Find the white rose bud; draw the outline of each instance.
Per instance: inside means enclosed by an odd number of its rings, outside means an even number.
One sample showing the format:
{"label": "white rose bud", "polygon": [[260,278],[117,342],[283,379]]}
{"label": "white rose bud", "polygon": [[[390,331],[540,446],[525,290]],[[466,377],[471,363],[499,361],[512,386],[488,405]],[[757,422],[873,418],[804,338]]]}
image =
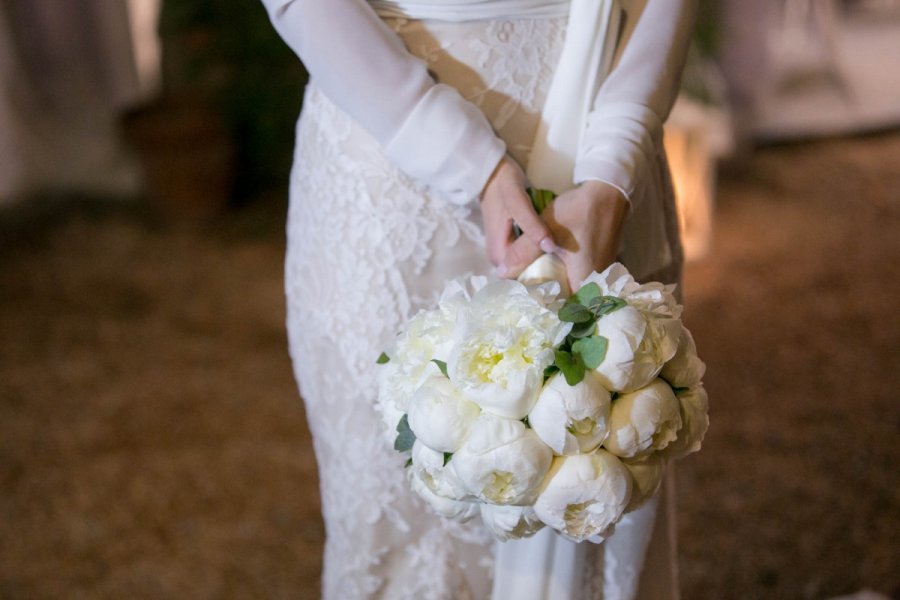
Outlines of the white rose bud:
{"label": "white rose bud", "polygon": [[485,525],[499,541],[506,541],[531,537],[545,526],[537,517],[532,507],[526,506],[504,506],[488,504],[480,504],[482,518]]}
{"label": "white rose bud", "polygon": [[611,395],[601,384],[595,373],[587,372],[583,380],[574,386],[570,386],[561,374],[554,375],[546,382],[534,407],[529,414],[529,423],[537,435],[558,455],[568,455],[591,452],[601,444],[608,433]]}
{"label": "white rose bud", "polygon": [[706,366],[702,360],[697,356],[696,346],[692,336],[687,328],[682,328],[676,353],[664,366],[660,374],[666,380],[675,388],[687,388],[699,384],[705,374]]}
{"label": "white rose bud", "polygon": [[554,463],[544,488],[534,505],[534,509],[539,519],[567,538],[577,542],[588,541],[599,543],[611,534],[615,524],[621,517],[630,499],[632,482],[631,475],[619,459],[601,448],[591,454],[560,457],[554,458]]}
{"label": "white rose bud", "polygon": [[440,516],[460,522],[464,522],[469,520],[480,512],[478,503],[468,501],[448,499],[434,494],[421,479],[410,473],[410,484],[413,491],[429,504],[434,511]]}
{"label": "white rose bud", "polygon": [[708,395],[701,383],[686,390],[678,392],[677,397],[680,405],[680,409],[683,426],[678,432],[678,437],[665,448],[666,457],[677,459],[699,450],[709,425],[708,408]]}
{"label": "white rose bud", "polygon": [[625,511],[627,513],[639,508],[652,498],[659,488],[666,468],[666,461],[656,453],[644,459],[635,461],[622,461],[633,477],[632,497]]}
{"label": "white rose bud", "polygon": [[526,428],[522,422],[498,417],[489,413],[483,413],[472,429],[467,441],[453,457],[451,462],[455,471],[470,493],[483,501],[495,504],[512,504],[521,505],[530,504],[550,467],[553,452],[537,436],[532,430]]}
{"label": "white rose bud", "polygon": [[664,448],[678,437],[678,431],[682,426],[679,403],[670,386],[664,380],[658,379],[651,384],[634,392],[624,394],[613,401],[610,420],[610,432],[603,445],[608,450],[621,458],[639,458]]}
{"label": "white rose bud", "polygon": [[447,378],[442,376],[434,376],[425,381],[414,394],[409,410],[408,417],[409,425],[418,440],[434,450],[442,452],[455,452],[461,446],[480,413],[479,407],[471,401],[465,399]]}
{"label": "white rose bud", "polygon": [[411,454],[412,464],[409,468],[412,474],[422,481],[434,494],[445,498],[459,500],[470,498],[464,485],[455,473],[452,461],[446,462],[444,453],[429,448],[417,439],[413,446]]}

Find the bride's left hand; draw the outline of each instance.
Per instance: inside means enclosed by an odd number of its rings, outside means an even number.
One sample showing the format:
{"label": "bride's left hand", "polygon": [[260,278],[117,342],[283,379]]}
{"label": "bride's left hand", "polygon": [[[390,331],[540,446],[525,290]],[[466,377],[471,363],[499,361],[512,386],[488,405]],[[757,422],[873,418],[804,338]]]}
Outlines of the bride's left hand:
{"label": "bride's left hand", "polygon": [[615,260],[619,244],[622,226],[628,207],[628,201],[617,188],[600,181],[587,181],[579,186],[560,194],[540,215],[549,227],[557,244],[556,253],[565,265],[571,290],[576,290],[582,281],[593,271],[600,272]]}

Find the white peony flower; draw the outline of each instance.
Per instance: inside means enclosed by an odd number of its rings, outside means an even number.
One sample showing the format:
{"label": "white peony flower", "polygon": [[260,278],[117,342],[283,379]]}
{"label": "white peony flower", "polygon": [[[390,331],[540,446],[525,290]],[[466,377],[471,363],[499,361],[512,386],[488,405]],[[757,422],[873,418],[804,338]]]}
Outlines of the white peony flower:
{"label": "white peony flower", "polygon": [[680,320],[667,318],[648,318],[639,310],[631,306],[625,306],[600,318],[596,325],[596,334],[607,338],[608,342],[607,352],[603,361],[595,370],[604,386],[611,391],[628,392],[645,386],[657,377],[666,361],[670,360],[677,350],[677,342],[682,326]]}
{"label": "white peony flower", "polygon": [[532,507],[528,506],[504,506],[488,504],[480,504],[482,519],[486,527],[501,541],[531,537],[545,526],[538,518]]}
{"label": "white peony flower", "polygon": [[630,499],[632,482],[631,475],[619,459],[601,448],[591,454],[556,457],[544,488],[534,505],[534,509],[539,519],[569,539],[579,542],[586,540],[598,543],[611,534],[615,523],[620,519]]}
{"label": "white peony flower", "polygon": [[481,412],[477,405],[463,397],[448,379],[442,375],[429,377],[415,393],[410,404],[408,416],[409,425],[418,440],[434,450],[442,452],[455,452],[462,444],[468,435],[469,431]]}
{"label": "white peony flower", "polygon": [[662,368],[660,376],[667,380],[673,388],[687,388],[699,384],[705,373],[706,365],[697,355],[696,346],[692,336],[687,328],[682,327],[677,349],[675,354]]}
{"label": "white peony flower", "polygon": [[676,395],[680,405],[680,412],[683,424],[682,428],[678,432],[678,437],[665,448],[666,457],[677,459],[699,450],[709,425],[708,408],[708,395],[701,383],[686,390],[679,391]]}
{"label": "white peony flower", "polygon": [[448,318],[440,310],[420,311],[409,323],[386,352],[390,362],[379,367],[379,388],[376,406],[391,433],[398,422],[397,415],[407,413],[413,395],[426,379],[435,375],[440,375],[440,370],[432,359],[444,360],[449,352],[454,321]]}
{"label": "white peony flower", "polygon": [[682,426],[679,403],[670,386],[664,380],[658,379],[649,385],[636,391],[622,395],[613,401],[610,419],[610,432],[603,445],[608,450],[621,458],[639,458],[664,448],[678,437],[678,431]]}
{"label": "white peony flower", "polygon": [[562,375],[558,373],[551,377],[544,386],[535,405],[529,414],[529,423],[537,435],[558,455],[569,455],[581,453],[589,453],[601,444],[608,433],[611,395],[601,384],[595,373],[588,371],[583,380],[574,386],[570,386]]}
{"label": "white peony flower", "polygon": [[402,380],[398,374],[399,366],[388,363],[379,367],[378,374],[378,382],[379,386],[378,395],[375,406],[376,410],[380,415],[385,426],[384,432],[388,442],[392,444],[397,434],[396,427],[405,413],[399,406],[405,403],[408,409],[408,402],[402,401],[406,396],[406,391],[402,389]]}
{"label": "white peony flower", "polygon": [[412,463],[409,468],[411,474],[423,482],[431,492],[441,497],[456,500],[471,499],[464,485],[454,471],[452,459],[445,465],[445,454],[429,448],[417,439],[411,451]]}
{"label": "white peony flower", "polygon": [[675,286],[654,282],[639,285],[624,266],[619,263],[614,263],[601,273],[593,273],[586,278],[582,285],[592,282],[597,284],[602,294],[621,298],[645,314],[658,317],[681,318],[682,308],[674,297]]}
{"label": "white peony flower", "polygon": [[659,488],[665,471],[667,462],[659,453],[655,453],[641,460],[626,460],[622,462],[632,475],[633,482],[631,498],[625,512],[630,512],[639,508],[652,498]]}
{"label": "white peony flower", "polygon": [[561,322],[554,311],[547,309],[520,283],[513,281],[499,281],[488,284],[475,293],[470,304],[461,311],[459,322],[454,332],[453,345],[447,362],[450,378],[464,396],[477,404],[483,409],[504,417],[518,420],[527,415],[537,398],[542,382],[544,369],[554,360],[554,348],[560,344],[571,329],[571,324]]}
{"label": "white peony flower", "polygon": [[452,519],[459,522],[466,522],[479,513],[479,504],[471,501],[448,499],[435,494],[427,486],[423,481],[414,475],[410,475],[410,482],[412,490],[430,505],[433,510],[440,516]]}
{"label": "white peony flower", "polygon": [[552,459],[552,451],[537,436],[521,422],[496,416],[490,413],[483,413],[472,428],[468,439],[451,460],[455,471],[470,493],[483,501],[495,504],[510,504],[521,505],[530,504],[550,467]]}

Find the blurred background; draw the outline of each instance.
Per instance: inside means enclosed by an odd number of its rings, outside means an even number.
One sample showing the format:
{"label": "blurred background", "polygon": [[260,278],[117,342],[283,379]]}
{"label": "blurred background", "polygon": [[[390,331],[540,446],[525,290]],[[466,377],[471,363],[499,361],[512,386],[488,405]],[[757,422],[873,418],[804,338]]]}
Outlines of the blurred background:
{"label": "blurred background", "polygon": [[[273,31],[260,2],[201,0],[0,0],[0,598],[316,598],[323,540],[314,456],[287,355],[282,284],[287,177],[305,77],[302,67]],[[703,7],[680,98],[666,127],[688,261],[685,278],[686,320],[707,363],[712,425],[702,451],[677,465],[680,560],[683,598],[900,598],[900,319],[893,312],[900,271],[900,0],[707,0]]]}

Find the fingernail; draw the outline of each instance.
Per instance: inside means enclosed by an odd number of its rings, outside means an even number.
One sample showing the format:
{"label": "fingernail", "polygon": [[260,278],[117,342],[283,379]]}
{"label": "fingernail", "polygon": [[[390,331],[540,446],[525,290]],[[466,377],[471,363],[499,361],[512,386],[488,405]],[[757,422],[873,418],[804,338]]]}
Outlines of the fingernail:
{"label": "fingernail", "polygon": [[500,277],[505,277],[509,271],[507,267],[506,266],[501,264],[501,265],[496,266],[494,270],[497,276]]}
{"label": "fingernail", "polygon": [[540,241],[539,246],[543,252],[548,253],[554,253],[557,249],[556,245],[550,237],[545,237]]}

